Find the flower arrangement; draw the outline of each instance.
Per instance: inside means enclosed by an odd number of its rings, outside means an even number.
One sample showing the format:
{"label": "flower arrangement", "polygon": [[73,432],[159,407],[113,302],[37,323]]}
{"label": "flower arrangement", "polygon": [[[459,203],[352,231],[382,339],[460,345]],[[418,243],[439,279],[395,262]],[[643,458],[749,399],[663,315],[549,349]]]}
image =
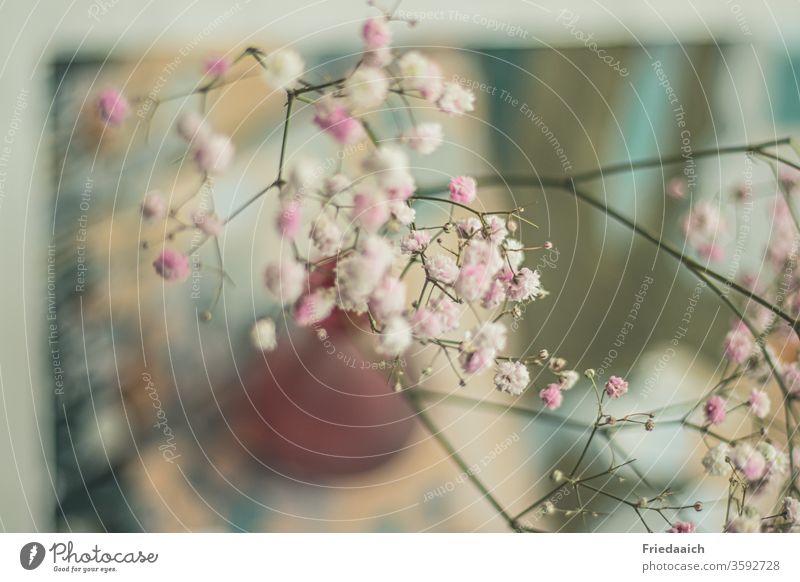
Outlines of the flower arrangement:
{"label": "flower arrangement", "polygon": [[[388,367],[394,389],[405,395],[424,424],[463,470],[469,466],[430,418],[420,401],[428,392],[423,386],[438,361],[451,370],[462,386],[478,375],[492,374],[495,388],[509,399],[508,408],[538,416],[554,415],[578,384],[595,393],[597,412],[577,462],[569,468],[553,467],[554,490],[520,512],[509,513],[479,476],[466,472],[480,493],[515,531],[539,531],[529,520],[537,512],[594,515],[589,502],[570,510],[558,509],[551,499],[564,487],[613,500],[633,511],[648,531],[695,532],[695,522],[680,518],[684,511],[702,512],[703,502],[674,503],[670,489],[653,489],[643,497],[636,486],[623,498],[606,490],[603,479],[635,467],[635,460],[612,461],[604,472],[589,474],[585,457],[596,437],[610,440],[623,429],[655,430],[658,424],[678,424],[701,435],[708,449],[701,463],[707,475],[730,480],[723,531],[794,531],[798,526],[797,400],[800,395],[800,365],[789,357],[786,345],[797,344],[800,286],[796,268],[800,226],[791,195],[800,188],[800,166],[779,154],[780,147],[794,144],[788,139],[694,152],[694,158],[738,154],[773,164],[775,169],[774,232],[767,245],[767,264],[760,276],[731,280],[711,266],[725,256],[727,227],[723,199],[695,201],[679,223],[690,255],[646,230],[583,189],[586,184],[609,175],[680,163],[683,157],[647,159],[561,177],[455,175],[443,184],[418,187],[409,156],[428,156],[445,144],[442,124],[417,121],[409,107],[407,127],[391,135],[377,135],[369,115],[390,100],[416,101],[444,116],[462,116],[474,110],[475,95],[461,85],[446,81],[438,64],[420,51],[392,49],[394,14],[386,12],[366,20],[360,30],[363,52],[345,76],[316,83],[306,80],[304,58],[290,47],[267,52],[250,46],[236,58],[214,57],[205,63],[203,82],[191,93],[204,95],[237,80],[228,76],[234,63],[251,59],[268,85],[286,98],[278,171],[274,179],[224,218],[204,210],[191,211],[158,191],[147,193],[141,203],[142,218],[169,224],[164,247],[154,251],[153,268],[167,283],[184,283],[191,275],[190,259],[204,244],[219,239],[242,212],[266,196],[276,196],[280,203],[273,224],[286,249],[263,266],[264,289],[296,325],[324,331],[325,321],[336,311],[365,322],[379,354],[397,360],[415,346],[433,350],[433,359],[413,381],[399,365]],[[665,409],[614,415],[611,408],[635,386],[616,374],[600,385],[595,370],[576,371],[546,349],[515,355],[507,353],[510,327],[547,300],[546,282],[538,270],[525,265],[533,255],[553,248],[553,242],[522,240],[534,223],[520,206],[485,211],[480,189],[498,186],[557,189],[601,211],[675,259],[721,299],[735,320],[720,349],[727,365],[720,381],[676,419]],[[232,138],[215,132],[201,112],[184,113],[175,126],[206,188],[229,170],[236,153]],[[312,124],[342,148],[365,141],[370,146],[362,160],[324,175],[312,159],[285,163],[290,128],[296,120]],[[97,96],[97,112],[110,128],[123,125],[133,102],[111,87]],[[274,317],[255,320],[250,334],[254,347],[269,353],[281,340]],[[726,436],[720,430],[743,414],[756,430],[744,435]],[[677,203],[689,195],[686,180],[679,176],[668,182],[665,195]],[[173,246],[174,235],[188,229],[201,236],[189,249]],[[751,503],[754,496],[769,496],[776,511],[766,517]],[[536,411],[519,407],[515,401],[529,391],[539,397]],[[444,220],[432,220],[418,211],[422,204],[444,208]],[[733,205],[753,197],[752,188],[743,187],[733,195]],[[532,387],[531,369],[550,379],[537,390]],[[776,389],[781,396],[776,416],[769,393]],[[144,99],[155,112],[157,96]],[[299,103],[314,111],[295,113]],[[482,402],[455,396],[478,406]],[[649,487],[641,474],[637,484]],[[653,527],[651,517],[665,523]]]}

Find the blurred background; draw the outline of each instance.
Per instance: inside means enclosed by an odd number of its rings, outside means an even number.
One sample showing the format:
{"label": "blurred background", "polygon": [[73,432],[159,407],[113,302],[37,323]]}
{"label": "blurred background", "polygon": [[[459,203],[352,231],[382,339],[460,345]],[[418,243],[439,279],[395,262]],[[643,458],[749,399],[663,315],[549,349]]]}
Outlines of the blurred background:
{"label": "blurred background", "polygon": [[[276,311],[261,289],[261,269],[279,241],[269,238],[270,202],[253,207],[219,250],[237,285],[226,287],[209,323],[197,317],[213,303],[218,281],[212,276],[191,279],[191,298],[164,285],[151,271],[152,254],[138,243],[165,235],[141,223],[138,208],[144,193],[154,188],[189,194],[198,180],[179,163],[184,150],[171,131],[176,115],[197,102],[179,98],[158,109],[149,125],[136,118],[122,133],[108,133],[89,116],[96,93],[113,84],[133,95],[176,95],[197,86],[204,60],[216,54],[236,55],[249,45],[271,48],[289,44],[333,75],[354,62],[362,19],[377,13],[363,2],[326,0],[280,5],[267,1],[154,3],[97,0],[67,4],[13,1],[0,5],[2,100],[0,104],[0,234],[4,239],[3,332],[0,338],[0,468],[0,528],[6,531],[508,531],[505,523],[391,391],[382,371],[362,370],[370,348],[343,330],[330,331],[335,353],[355,367],[320,356],[327,348],[315,335],[293,332],[291,347],[268,361],[248,347],[248,332],[254,318]],[[420,182],[438,182],[451,173],[561,176],[605,164],[791,135],[799,121],[797,1],[672,1],[402,1],[398,14],[419,22],[412,27],[396,23],[396,47],[421,47],[440,62],[446,77],[474,88],[478,102],[472,116],[444,122],[447,141]],[[708,391],[720,374],[720,342],[731,320],[718,301],[673,261],[604,215],[557,190],[512,189],[484,194],[487,205],[524,204],[538,227],[531,240],[554,242],[555,251],[537,258],[550,297],[529,311],[514,341],[518,350],[546,348],[569,361],[571,367],[627,376],[632,396],[620,405],[620,414],[685,403]],[[595,411],[590,389],[575,387],[559,413],[579,423],[477,407],[444,396],[452,392],[494,402],[490,377],[461,390],[443,373],[429,381],[431,414],[465,459],[481,466],[480,476],[513,515],[552,488],[551,468],[575,464]],[[655,169],[593,182],[586,189],[649,230],[682,247],[678,222],[692,201],[729,197],[744,180],[770,193],[770,167],[735,156]],[[613,442],[598,440],[589,457],[601,469],[610,459],[637,459],[638,474],[631,469],[612,484],[623,495],[647,495],[669,485],[682,503],[705,502],[699,529],[718,529],[725,481],[703,479],[699,461],[706,449],[698,435],[666,424],[652,433],[626,431]],[[234,171],[214,185],[217,208],[222,215],[272,180],[276,169],[283,101],[254,76],[209,97],[209,115],[218,129],[232,137],[238,151]],[[592,501],[598,516],[570,514],[581,502],[566,497],[553,515],[534,517],[536,527],[554,531],[640,531],[637,517],[601,497]],[[757,266],[769,228],[769,207],[757,203],[744,211],[748,230],[730,229],[744,251],[718,268],[733,279]],[[289,161],[308,153],[336,158],[308,125],[298,123],[289,148]],[[664,198],[666,184],[685,170],[696,177],[684,201]],[[335,378],[340,391],[320,397],[316,377]],[[536,408],[535,389],[517,403]],[[391,130],[394,117],[389,112],[379,122]]]}

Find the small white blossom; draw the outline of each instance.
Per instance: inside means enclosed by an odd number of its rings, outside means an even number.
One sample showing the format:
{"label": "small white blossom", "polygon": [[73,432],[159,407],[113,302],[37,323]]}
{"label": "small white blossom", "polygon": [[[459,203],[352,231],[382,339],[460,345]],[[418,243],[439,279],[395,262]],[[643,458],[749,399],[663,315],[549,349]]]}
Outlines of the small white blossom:
{"label": "small white blossom", "polygon": [[721,476],[729,473],[731,469],[730,465],[726,462],[726,458],[730,455],[730,446],[726,443],[721,443],[708,450],[702,461],[703,466],[710,475],[715,476]]}
{"label": "small white blossom", "polygon": [[345,88],[347,92],[347,101],[350,107],[354,109],[366,109],[375,107],[381,104],[387,98],[389,87],[389,82],[386,76],[379,68],[367,66],[362,66],[355,71],[345,82]]}
{"label": "small white blossom", "polygon": [[269,318],[263,318],[256,321],[251,329],[251,342],[256,349],[267,352],[274,350],[277,345],[275,322]]}
{"label": "small white blossom", "polygon": [[402,141],[408,145],[411,149],[424,155],[428,155],[432,153],[442,144],[443,138],[443,132],[441,124],[437,123],[420,123],[403,133],[402,137]]}
{"label": "small white blossom", "polygon": [[402,316],[395,316],[387,321],[385,326],[378,336],[378,342],[377,351],[383,354],[393,356],[397,356],[403,353],[409,346],[412,340],[411,326]]}
{"label": "small white blossom", "polygon": [[526,366],[520,362],[503,361],[498,366],[494,379],[495,386],[499,391],[506,392],[513,395],[521,395],[530,382],[530,377],[529,372]]}
{"label": "small white blossom", "polygon": [[272,87],[278,89],[287,89],[294,86],[304,70],[304,62],[302,58],[295,50],[284,48],[272,52],[264,58],[264,64],[265,68],[263,75],[268,84]]}

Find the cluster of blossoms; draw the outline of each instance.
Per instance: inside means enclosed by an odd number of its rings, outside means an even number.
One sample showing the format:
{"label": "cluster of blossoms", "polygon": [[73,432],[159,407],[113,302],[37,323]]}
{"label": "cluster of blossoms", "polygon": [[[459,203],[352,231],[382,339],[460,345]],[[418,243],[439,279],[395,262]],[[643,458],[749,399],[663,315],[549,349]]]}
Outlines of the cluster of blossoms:
{"label": "cluster of blossoms", "polygon": [[[280,204],[273,223],[288,252],[271,260],[264,270],[264,287],[299,327],[318,326],[338,310],[351,316],[365,318],[376,337],[376,352],[397,358],[416,342],[452,353],[455,372],[463,379],[494,368],[496,389],[517,397],[532,383],[528,365],[539,365],[551,371],[557,379],[539,394],[548,409],[561,405],[561,391],[572,388],[579,373],[565,369],[565,362],[542,351],[536,357],[512,359],[504,355],[508,340],[506,318],[521,319],[526,305],[546,296],[539,272],[524,266],[526,247],[518,237],[522,210],[490,213],[470,209],[478,198],[479,183],[468,175],[453,176],[442,198],[427,198],[428,202],[440,202],[450,210],[444,223],[425,225],[425,217],[417,217],[417,184],[411,169],[410,155],[428,156],[442,146],[444,134],[441,122],[410,120],[409,126],[388,139],[376,140],[366,119],[393,99],[418,99],[443,115],[459,116],[474,110],[473,92],[445,79],[437,63],[418,50],[394,51],[389,17],[369,18],[360,30],[364,51],[357,65],[343,79],[315,86],[303,79],[304,61],[293,49],[285,48],[268,53],[250,48],[244,53],[257,61],[269,86],[313,108],[312,123],[341,147],[369,140],[373,145],[364,157],[332,174],[322,170],[325,165],[304,157],[281,169],[276,184]],[[175,130],[187,145],[187,158],[193,160],[207,183],[229,170],[235,154],[231,139],[213,131],[204,117],[190,111],[179,116]],[[193,228],[208,240],[222,235],[228,222],[202,208],[192,211],[184,203],[171,208],[169,196],[153,190],[141,202],[144,219],[175,221],[174,233]],[[152,266],[168,282],[182,282],[190,277],[189,254],[168,246],[159,253]],[[131,107],[124,95],[111,88],[98,97],[98,112],[110,127],[122,124]],[[268,352],[277,346],[277,327],[271,318],[257,320],[250,335],[257,347]],[[205,90],[224,80],[233,63],[223,57],[211,57],[204,64]],[[532,249],[552,248],[549,243]]]}
{"label": "cluster of blossoms", "polygon": [[[272,225],[283,244],[264,268],[263,283],[269,295],[294,325],[323,332],[328,318],[341,314],[372,332],[377,353],[397,359],[414,347],[433,347],[436,357],[443,354],[462,385],[471,377],[492,370],[497,391],[516,397],[527,391],[533,382],[531,368],[536,366],[554,378],[537,392],[543,408],[557,410],[581,375],[544,349],[532,356],[511,357],[505,353],[509,343],[509,320],[521,320],[529,305],[548,296],[538,271],[526,266],[527,253],[553,247],[549,242],[527,247],[522,241],[523,208],[491,212],[476,209],[483,180],[457,174],[439,188],[440,196],[421,195],[412,168],[444,145],[443,124],[409,115],[407,126],[379,139],[374,130],[381,109],[416,99],[429,114],[460,117],[474,110],[475,95],[461,85],[446,81],[436,61],[419,51],[393,49],[390,19],[387,15],[368,19],[360,30],[363,51],[357,64],[342,78],[317,84],[304,80],[305,60],[290,47],[266,53],[249,47],[240,58],[253,57],[269,87],[288,99],[278,174],[275,181],[224,219],[191,200],[172,205],[172,197],[155,190],[145,195],[141,207],[144,219],[170,223],[168,242],[152,262],[156,273],[168,282],[184,282],[192,275],[189,256],[207,241],[223,236],[228,223],[260,196],[278,191]],[[744,410],[763,429],[772,409],[766,385],[777,377],[787,398],[800,396],[800,363],[780,360],[765,339],[794,332],[774,314],[776,310],[750,302],[724,340],[724,356],[736,370],[701,406],[705,431],[725,425],[734,410]],[[758,493],[790,476],[790,467],[800,460],[779,449],[763,430],[758,437],[726,441],[709,450],[702,463],[709,474],[733,476]],[[175,128],[206,186],[231,169],[235,154],[232,139],[214,131],[204,116],[189,111],[179,117]],[[309,112],[296,111],[343,151],[363,142],[363,157],[340,156],[342,163],[333,173],[329,164],[306,157],[284,164],[289,123],[296,103],[307,104]],[[688,246],[708,261],[722,260],[727,227],[718,203],[700,202],[693,205],[680,223]],[[789,203],[778,197],[773,209],[778,234],[766,251],[777,272],[796,267],[797,231]],[[630,421],[654,430],[653,414],[637,413],[618,419],[603,413],[604,402],[622,398],[628,391],[628,381],[614,375],[598,388],[593,370],[586,370],[599,401],[596,427]],[[110,128],[121,125],[130,112],[130,103],[117,89],[106,89],[97,99],[97,112]],[[279,343],[276,320],[264,317],[253,324],[250,339],[259,350],[273,351]],[[205,63],[203,92],[225,83],[233,62],[214,56]],[[747,505],[725,525],[728,531],[754,531],[762,519]],[[800,317],[800,273],[778,303],[794,317]],[[797,522],[798,501],[785,497],[781,524],[793,528]],[[176,232],[191,231],[202,239],[185,252],[174,247]],[[668,194],[678,201],[688,196],[686,182],[676,178],[668,186]],[[755,382],[745,398],[735,396],[729,383],[742,378]],[[742,277],[741,286],[760,294],[778,287]],[[787,193],[800,183],[798,173],[783,173],[778,180]],[[692,522],[675,521],[668,532],[695,532]]]}
{"label": "cluster of blossoms", "polygon": [[[800,173],[793,164],[764,150],[764,146],[750,146],[755,158],[783,161],[770,165],[775,177],[766,207],[770,226],[757,275],[746,273],[738,276],[729,286],[738,285],[738,292],[747,299],[735,312],[736,316],[723,341],[722,354],[727,365],[725,374],[714,393],[699,406],[704,418],[703,430],[712,429],[719,440],[726,431],[734,434],[744,422],[752,423],[756,431],[741,439],[722,440],[708,451],[702,461],[708,475],[732,478],[762,505],[770,504],[769,489],[798,493],[796,470],[800,457],[790,423],[786,427],[785,434],[777,438],[774,416],[796,424],[794,404],[800,396],[800,364],[796,354],[798,342],[796,322],[800,316],[800,273],[797,256],[800,245],[800,234],[794,203],[800,188]],[[709,264],[726,259],[725,244],[730,229],[723,213],[725,196],[695,202],[683,217],[680,225],[688,247]],[[752,503],[739,509],[726,526],[726,531],[762,531],[774,529],[774,522],[762,517]],[[752,182],[747,182],[733,190],[732,204],[748,203],[745,212],[749,213],[755,199],[765,197],[760,193],[756,197]],[[675,200],[687,199],[688,189],[685,180],[680,177],[669,181],[666,193]],[[790,517],[798,501],[791,497],[776,501],[790,508],[785,514]],[[737,246],[750,230],[737,223]],[[778,415],[773,409],[774,392],[780,396]],[[795,520],[787,517],[782,529],[794,527]]]}

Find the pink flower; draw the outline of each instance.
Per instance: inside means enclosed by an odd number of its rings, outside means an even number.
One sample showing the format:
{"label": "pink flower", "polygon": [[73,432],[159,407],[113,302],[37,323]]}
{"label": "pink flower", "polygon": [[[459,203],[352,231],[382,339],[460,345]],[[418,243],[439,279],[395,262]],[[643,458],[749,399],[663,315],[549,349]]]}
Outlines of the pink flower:
{"label": "pink flower", "polygon": [[427,231],[417,230],[413,230],[401,240],[400,245],[401,251],[405,254],[414,254],[425,250],[430,243],[431,238]]}
{"label": "pink flower", "polygon": [[493,363],[499,350],[505,349],[507,338],[507,329],[501,322],[486,322],[467,333],[461,347],[460,360],[464,371],[470,374],[474,374],[484,370]]}
{"label": "pink flower", "polygon": [[166,201],[161,193],[157,191],[153,191],[145,195],[141,208],[144,218],[155,220],[165,218],[168,209]]}
{"label": "pink flower", "polygon": [[398,147],[389,145],[381,146],[363,161],[363,169],[372,174],[385,191],[388,198],[393,201],[405,201],[412,195],[416,188],[414,179],[410,171],[408,157],[405,151]]}
{"label": "pink flower", "polygon": [[380,68],[367,66],[361,66],[353,72],[345,82],[346,99],[351,109],[368,109],[378,106],[387,98],[389,90],[389,80]]}
{"label": "pink flower", "polygon": [[338,103],[330,96],[325,96],[316,103],[314,121],[321,130],[329,134],[339,143],[343,145],[355,143],[363,139],[366,135],[363,125],[348,112],[345,107]]}
{"label": "pink flower", "polygon": [[396,221],[405,226],[407,226],[414,222],[416,215],[416,211],[406,203],[398,200],[391,200],[388,205],[392,216]]}
{"label": "pink flower", "polygon": [[459,176],[451,179],[449,186],[451,200],[464,204],[470,204],[475,200],[477,191],[476,188],[476,182],[473,178],[466,176]]}
{"label": "pink flower", "polygon": [[196,228],[205,234],[211,237],[218,237],[223,233],[225,224],[215,215],[210,215],[203,211],[199,211],[192,214],[193,223]]}
{"label": "pink flower", "polygon": [[97,106],[101,119],[110,126],[116,127],[122,124],[129,114],[130,108],[128,100],[116,89],[109,88],[101,92],[97,100]]}
{"label": "pink flower", "polygon": [[486,264],[477,263],[463,265],[454,284],[454,289],[461,298],[469,302],[475,301],[483,296],[493,280],[491,276],[488,272]]}
{"label": "pink flower", "polygon": [[215,77],[221,77],[230,69],[231,65],[230,61],[225,56],[214,56],[205,61],[204,70],[205,74]]}
{"label": "pink flower", "polygon": [[276,299],[283,304],[287,304],[294,303],[301,295],[305,287],[307,273],[303,265],[293,259],[286,258],[267,266],[265,273],[265,283],[268,290],[273,296]]}
{"label": "pink flower", "polygon": [[499,245],[505,240],[508,234],[508,230],[504,219],[497,215],[489,215],[485,220],[486,223],[485,228],[485,238],[494,244]]}
{"label": "pink flower", "polygon": [[452,285],[455,281],[459,274],[459,269],[454,260],[448,256],[439,254],[428,258],[425,262],[425,269],[429,278],[435,281],[448,285]]}
{"label": "pink flower", "polygon": [[754,389],[751,393],[748,403],[751,411],[755,416],[762,419],[766,417],[770,409],[770,400],[766,392]]}
{"label": "pink flower", "polygon": [[506,285],[501,281],[495,278],[489,286],[488,290],[484,294],[481,301],[482,307],[486,309],[494,309],[500,306],[502,302],[506,299]]}
{"label": "pink flower", "polygon": [[684,199],[687,195],[687,184],[685,178],[682,176],[676,176],[669,180],[666,190],[667,194],[672,198],[678,200]]}
{"label": "pink flower", "polygon": [[392,356],[397,356],[401,354],[408,348],[412,341],[411,326],[402,316],[396,316],[389,319],[379,335],[376,350],[380,353]]}
{"label": "pink flower", "polygon": [[335,254],[342,244],[342,232],[337,223],[335,218],[326,213],[322,213],[316,220],[311,227],[310,236],[311,240],[316,248],[322,255],[327,256]]}
{"label": "pink flower", "polygon": [[691,522],[687,522],[677,521],[672,524],[672,527],[667,530],[666,529],[667,533],[696,533],[696,526]]}
{"label": "pink flower", "polygon": [[365,51],[362,56],[363,62],[366,66],[377,67],[387,67],[392,61],[394,57],[389,47],[381,47],[381,48]]}
{"label": "pink flower", "polygon": [[458,236],[465,239],[475,236],[475,234],[482,230],[482,224],[477,218],[473,217],[459,220],[456,223],[456,228]]}
{"label": "pink flower", "polygon": [[312,325],[325,319],[330,315],[334,307],[335,299],[335,294],[331,288],[319,288],[312,292],[303,294],[297,301],[294,308],[294,318],[297,325],[302,327],[306,327]]}
{"label": "pink flower", "polygon": [[438,338],[443,333],[444,327],[444,319],[441,313],[438,313],[428,308],[422,307],[413,313],[411,317],[411,323],[415,334],[422,339]]}
{"label": "pink flower", "polygon": [[505,265],[497,246],[490,241],[478,239],[472,239],[464,249],[463,254],[463,265],[478,264],[484,265],[488,273],[493,276]]}
{"label": "pink flower", "polygon": [[796,363],[792,363],[785,366],[782,372],[784,383],[788,392],[794,395],[800,394],[800,366]]}
{"label": "pink flower", "polygon": [[485,350],[475,350],[477,351],[462,354],[461,362],[464,371],[469,374],[476,374],[488,368],[493,361],[492,352]]}
{"label": "pink flower", "polygon": [[744,476],[750,481],[757,481],[763,477],[767,468],[765,458],[759,453],[755,453],[749,458],[741,469]]}
{"label": "pink flower", "polygon": [[392,317],[402,313],[406,305],[406,286],[401,280],[393,276],[385,276],[380,282],[373,292],[369,301],[369,307],[371,312],[376,316],[378,320],[385,321]]}
{"label": "pink flower", "polygon": [[474,94],[469,90],[456,83],[446,83],[443,91],[437,102],[439,109],[443,112],[453,115],[461,115],[467,112],[473,111],[475,98]]}
{"label": "pink flower", "polygon": [[455,330],[460,326],[461,310],[457,303],[443,295],[434,299],[429,302],[429,308],[441,317],[443,326],[442,333],[448,333]]}
{"label": "pink flower", "polygon": [[353,222],[371,232],[375,232],[389,220],[390,216],[390,211],[387,201],[383,195],[377,192],[372,192],[366,193],[362,192],[355,195],[353,201],[354,202],[352,213]]}
{"label": "pink flower", "polygon": [[628,382],[622,378],[617,376],[611,376],[605,385],[605,391],[607,395],[613,399],[618,399],[628,392]]}
{"label": "pink flower", "polygon": [[716,242],[726,230],[725,222],[720,213],[718,206],[705,202],[697,202],[683,219],[682,228],[688,244],[696,250],[703,252],[707,256],[712,256],[715,252]]}
{"label": "pink flower", "polygon": [[406,144],[413,150],[425,155],[433,153],[443,143],[443,132],[441,124],[437,123],[419,123],[402,135],[402,141]]}
{"label": "pink flower", "polygon": [[323,192],[326,196],[331,197],[335,196],[350,188],[352,181],[349,177],[342,173],[338,173],[327,178],[324,183],[323,188]]}
{"label": "pink flower", "polygon": [[163,250],[154,262],[153,265],[157,273],[166,280],[172,282],[184,282],[190,275],[189,257],[172,249],[167,248]]}
{"label": "pink flower", "polygon": [[194,156],[196,162],[201,170],[209,176],[216,176],[220,175],[226,171],[232,162],[234,154],[234,146],[228,137],[218,134],[214,134],[196,144],[196,148]]}
{"label": "pink flower", "polygon": [[288,48],[283,48],[274,51],[267,55],[263,62],[265,68],[262,73],[263,77],[270,86],[274,88],[279,88],[288,89],[294,86],[304,70],[304,62],[301,56],[295,50]]}
{"label": "pink flower", "polygon": [[510,300],[521,302],[536,298],[542,295],[543,290],[541,285],[539,271],[532,271],[524,266],[513,278],[507,285],[507,293]]}
{"label": "pink flower", "polygon": [[727,334],[724,343],[725,356],[734,363],[739,364],[745,363],[753,355],[755,346],[752,335],[747,327],[741,321],[732,331]]}
{"label": "pink flower", "polygon": [[560,385],[555,383],[550,384],[539,392],[539,396],[547,409],[554,410],[560,407],[563,400],[563,396]]}
{"label": "pink flower", "polygon": [[517,396],[522,394],[527,387],[530,381],[530,377],[529,372],[526,366],[520,362],[503,361],[498,366],[494,379],[494,383],[497,390]]}
{"label": "pink flower", "polygon": [[362,36],[366,49],[373,50],[383,48],[391,44],[392,38],[392,34],[388,23],[385,18],[370,18],[365,23],[362,30]]}
{"label": "pink flower", "polygon": [[748,442],[739,442],[733,449],[730,454],[731,461],[748,481],[757,481],[763,478],[767,471],[767,461],[762,453],[757,450]]}
{"label": "pink flower", "polygon": [[443,90],[443,83],[439,66],[417,51],[412,50],[404,54],[398,59],[397,64],[400,70],[400,75],[403,88],[407,90],[417,90],[426,101],[433,102],[438,100]]}
{"label": "pink flower", "polygon": [[337,301],[339,306],[346,310],[361,312],[366,311],[369,297],[376,288],[391,266],[395,257],[393,245],[387,239],[374,235],[361,236],[358,250],[339,260],[336,265],[336,289],[338,293]]}
{"label": "pink flower", "polygon": [[176,129],[179,136],[189,143],[193,143],[197,144],[209,138],[212,134],[208,126],[203,118],[194,111],[182,113],[179,117],[176,124]]}
{"label": "pink flower", "polygon": [[279,234],[288,239],[294,239],[298,233],[301,225],[302,215],[302,210],[301,203],[297,200],[291,200],[284,204],[277,217],[276,224]]}
{"label": "pink flower", "polygon": [[704,407],[705,417],[710,424],[717,425],[721,424],[726,419],[726,412],[725,408],[727,403],[725,399],[718,395],[713,395],[706,403]]}

